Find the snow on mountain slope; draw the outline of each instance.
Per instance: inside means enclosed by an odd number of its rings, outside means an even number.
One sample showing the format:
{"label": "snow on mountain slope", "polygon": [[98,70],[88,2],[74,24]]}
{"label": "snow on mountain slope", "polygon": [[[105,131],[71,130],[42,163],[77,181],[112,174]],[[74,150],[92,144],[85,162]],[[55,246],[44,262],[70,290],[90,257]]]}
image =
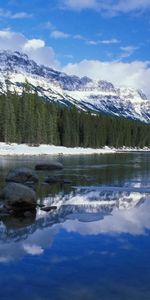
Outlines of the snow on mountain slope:
{"label": "snow on mountain slope", "polygon": [[112,115],[135,119],[148,123],[150,123],[150,102],[143,93],[142,91],[129,88],[115,88],[112,83],[102,80],[94,81],[87,77],[68,76],[68,75],[44,66],[41,66],[29,59],[27,55],[18,52],[0,51],[0,88],[1,92],[6,92],[6,86],[5,82],[7,78],[10,83],[10,90],[18,93],[22,93],[22,88],[25,81],[27,79],[30,85],[32,92],[37,91],[39,95],[45,98],[46,100],[56,102],[68,106],[74,105],[79,108],[85,110],[90,110],[94,112],[103,112]]}

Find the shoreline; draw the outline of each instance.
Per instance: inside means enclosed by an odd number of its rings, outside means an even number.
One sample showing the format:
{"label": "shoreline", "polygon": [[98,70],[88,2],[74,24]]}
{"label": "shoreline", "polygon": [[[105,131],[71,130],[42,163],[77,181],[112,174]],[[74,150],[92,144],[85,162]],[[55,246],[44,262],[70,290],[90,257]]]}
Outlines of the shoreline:
{"label": "shoreline", "polygon": [[33,146],[25,144],[18,144],[14,143],[8,144],[4,143],[0,143],[0,156],[42,156],[73,155],[84,155],[105,154],[121,153],[138,152],[150,152],[150,148],[145,147],[141,149],[139,148],[127,148],[129,147],[115,148],[106,146],[102,148],[97,149],[89,148],[83,148],[79,147],[73,148],[69,148],[62,146],[47,145]]}

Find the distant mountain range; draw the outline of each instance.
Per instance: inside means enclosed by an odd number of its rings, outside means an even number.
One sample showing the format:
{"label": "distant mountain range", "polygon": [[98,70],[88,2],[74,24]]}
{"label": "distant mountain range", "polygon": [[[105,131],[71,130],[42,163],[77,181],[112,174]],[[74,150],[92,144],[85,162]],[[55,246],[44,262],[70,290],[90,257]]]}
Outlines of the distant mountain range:
{"label": "distant mountain range", "polygon": [[146,123],[150,123],[150,102],[141,90],[136,90],[129,88],[115,88],[112,83],[102,80],[93,81],[91,78],[85,77],[80,78],[76,76],[70,76],[66,74],[45,66],[39,65],[34,61],[29,59],[27,55],[18,52],[4,51],[0,51],[0,92],[6,92],[6,87],[5,83],[6,79],[9,79],[10,88],[11,92],[16,91],[18,94],[22,92],[22,88],[26,78],[32,92],[36,91],[39,96],[43,97],[48,101],[55,102],[69,107],[73,105],[82,110],[109,114],[111,115],[139,120]]}

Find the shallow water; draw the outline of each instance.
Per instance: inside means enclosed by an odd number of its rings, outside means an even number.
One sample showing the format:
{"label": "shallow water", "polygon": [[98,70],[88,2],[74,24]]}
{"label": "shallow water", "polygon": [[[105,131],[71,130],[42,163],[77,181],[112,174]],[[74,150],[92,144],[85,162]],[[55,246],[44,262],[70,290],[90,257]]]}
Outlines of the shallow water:
{"label": "shallow water", "polygon": [[18,300],[66,300],[70,299],[93,300],[124,300],[128,299],[145,300],[150,300],[150,153],[133,153],[129,154],[117,154],[69,157],[32,158],[28,157],[16,158],[0,158],[0,176],[1,186],[4,186],[4,179],[9,169],[18,166],[25,166],[34,167],[37,161],[58,160],[64,164],[64,171],[50,173],[60,178],[72,180],[71,184],[65,185],[61,184],[47,185],[43,184],[45,178],[50,172],[39,172],[40,183],[37,187],[38,203],[47,205],[51,204],[57,206],[57,210],[47,213],[37,209],[36,217],[23,219],[5,218],[0,222],[0,299],[5,300],[13,299]]}

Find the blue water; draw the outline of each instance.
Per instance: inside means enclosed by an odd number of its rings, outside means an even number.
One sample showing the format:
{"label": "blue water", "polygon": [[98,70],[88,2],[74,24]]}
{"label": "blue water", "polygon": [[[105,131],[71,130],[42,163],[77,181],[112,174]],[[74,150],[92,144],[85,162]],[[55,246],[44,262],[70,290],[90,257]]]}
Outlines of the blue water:
{"label": "blue water", "polygon": [[[150,195],[149,191],[150,185],[150,154],[131,154],[95,156],[72,158],[57,158],[63,162],[65,167],[63,173],[55,174],[72,180],[72,186],[39,187],[39,201],[46,204],[55,204],[58,208],[55,212],[47,213],[42,212],[38,208],[35,220],[26,220],[2,219],[0,225],[0,299],[5,300],[13,299],[18,300],[67,300],[71,299],[92,300],[128,300],[132,299],[139,300],[150,300]],[[0,163],[2,177],[4,177],[10,167],[18,165],[35,165],[35,159],[28,158],[12,160],[5,158]],[[40,174],[41,182],[46,174]]]}

